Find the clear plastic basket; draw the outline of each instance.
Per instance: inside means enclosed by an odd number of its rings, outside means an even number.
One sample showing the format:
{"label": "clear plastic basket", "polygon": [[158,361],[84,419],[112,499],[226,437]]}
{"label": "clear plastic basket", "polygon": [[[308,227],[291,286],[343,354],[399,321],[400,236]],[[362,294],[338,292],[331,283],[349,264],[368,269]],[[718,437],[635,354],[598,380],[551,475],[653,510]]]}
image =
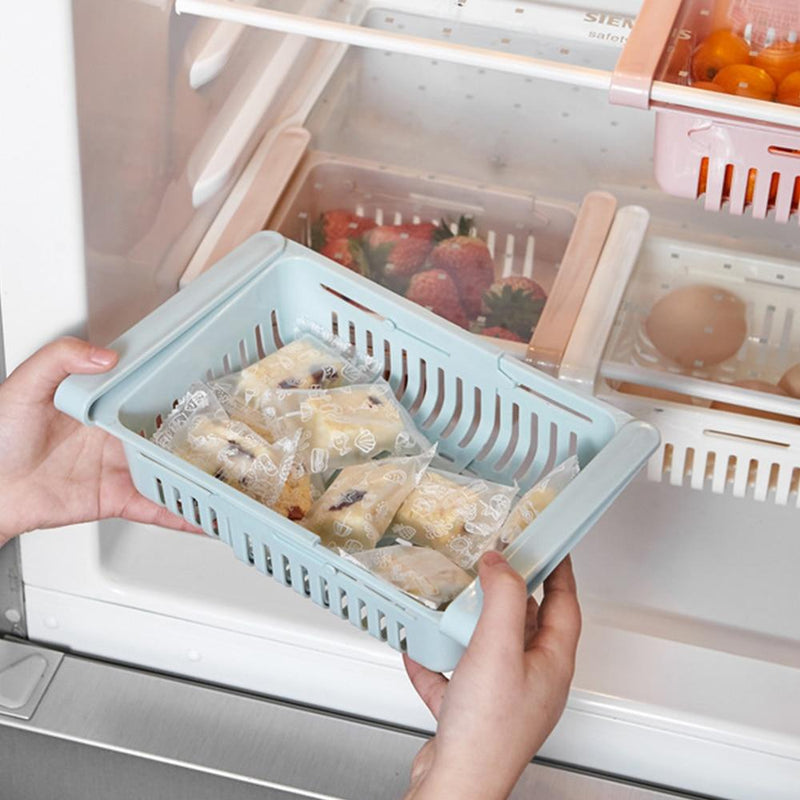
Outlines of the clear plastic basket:
{"label": "clear plastic basket", "polygon": [[456,471],[468,470],[501,483],[516,480],[525,489],[571,453],[578,453],[583,471],[506,553],[533,592],[629,482],[659,444],[656,430],[590,397],[578,394],[491,346],[465,336],[461,330],[301,246],[271,232],[257,234],[118,339],[113,345],[121,354],[118,366],[107,375],[69,377],[58,389],[55,405],[83,422],[97,425],[122,440],[137,490],[232,547],[238,558],[432,669],[451,670],[472,635],[482,600],[476,581],[443,612],[429,610],[365,570],[323,547],[316,536],[148,441],[160,417],[193,381],[237,370],[278,348],[292,333],[298,318],[308,318],[385,360],[385,375],[414,419]]}

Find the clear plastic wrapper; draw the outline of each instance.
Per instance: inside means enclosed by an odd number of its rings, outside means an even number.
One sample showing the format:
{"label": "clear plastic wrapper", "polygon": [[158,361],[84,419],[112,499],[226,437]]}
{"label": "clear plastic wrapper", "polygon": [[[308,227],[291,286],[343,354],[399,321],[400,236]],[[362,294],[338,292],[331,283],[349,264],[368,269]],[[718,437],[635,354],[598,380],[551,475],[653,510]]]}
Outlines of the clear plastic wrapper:
{"label": "clear plastic wrapper", "polygon": [[377,374],[377,364],[371,359],[361,357],[352,346],[329,334],[324,340],[309,332],[301,333],[297,339],[241,371],[217,379],[210,384],[220,402],[231,418],[243,421],[266,438],[271,438],[270,425],[279,414],[297,410],[289,405],[288,394],[291,390],[323,389],[373,381]]}
{"label": "clear plastic wrapper", "polygon": [[281,502],[295,462],[297,442],[289,437],[270,443],[241,422],[230,419],[208,387],[199,383],[193,385],[153,436],[155,443],[196,466],[200,469],[269,507],[274,507]]}
{"label": "clear plastic wrapper", "polygon": [[354,554],[351,558],[372,572],[430,608],[437,610],[442,609],[473,581],[473,577],[455,564],[442,553],[431,548],[410,546],[400,544]]}
{"label": "clear plastic wrapper", "polygon": [[257,405],[257,401],[264,389],[297,389],[330,388],[338,386],[370,381],[377,376],[377,365],[372,359],[361,357],[354,347],[335,337],[329,335],[323,340],[309,332],[299,334],[298,338],[239,372],[220,379],[217,383],[227,384],[231,393],[248,403]]}
{"label": "clear plastic wrapper", "polygon": [[303,522],[304,526],[319,536],[325,546],[353,553],[374,548],[386,531],[401,504],[418,485],[434,454],[433,448],[417,456],[381,459],[343,468],[320,499],[316,502]]}
{"label": "clear plastic wrapper", "polygon": [[448,473],[437,470],[429,470],[420,483],[400,507],[390,527],[389,534],[397,538],[440,551],[456,564],[466,570],[473,569],[482,554],[496,546],[501,529],[509,513],[517,488],[488,482],[478,478]]}
{"label": "clear plastic wrapper", "polygon": [[418,454],[430,448],[430,444],[416,428],[408,413],[396,399],[388,383],[379,381],[372,384],[362,384],[334,389],[294,393],[283,402],[283,409],[294,407],[296,411],[278,417],[271,429],[274,436],[285,436],[300,431],[299,447],[300,459],[312,474],[329,474],[331,471],[386,455],[399,457]]}
{"label": "clear plastic wrapper", "polygon": [[572,455],[549,473],[520,498],[510,513],[506,522],[502,529],[500,539],[504,547],[514,541],[517,537],[555,498],[577,475],[580,470],[577,456]]}

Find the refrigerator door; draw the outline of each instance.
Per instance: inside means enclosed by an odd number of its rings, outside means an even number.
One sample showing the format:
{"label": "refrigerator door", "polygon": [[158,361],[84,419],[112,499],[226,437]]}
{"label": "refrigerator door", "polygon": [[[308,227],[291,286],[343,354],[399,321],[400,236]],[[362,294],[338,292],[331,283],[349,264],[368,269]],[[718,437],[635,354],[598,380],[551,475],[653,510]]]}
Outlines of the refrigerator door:
{"label": "refrigerator door", "polygon": [[[419,733],[363,722],[257,697],[67,655],[44,696],[36,719],[29,722],[0,716],[0,771],[11,779],[3,784],[16,797],[58,797],[62,800],[132,800],[147,797],[200,800],[279,800],[293,798],[320,798],[398,800],[407,788],[412,758],[427,739]],[[536,763],[527,767],[511,799],[534,797],[544,800],[572,797],[597,800],[666,800],[674,794]],[[215,719],[214,736],[208,736],[204,720]]]}
{"label": "refrigerator door", "polygon": [[[394,52],[331,50],[319,61],[280,34],[257,32],[250,51],[246,32],[233,27],[200,29],[197,20],[169,14],[169,3],[116,0],[120,21],[97,0],[74,4],[80,125],[76,124],[72,29],[68,3],[59,3],[42,26],[44,2],[10,6],[11,46],[0,50],[5,75],[13,75],[27,58],[43,67],[27,73],[35,92],[11,81],[13,105],[24,125],[14,131],[8,183],[0,283],[6,356],[11,367],[44,340],[86,322],[96,340],[108,339],[176,290],[179,278],[221,204],[244,188],[235,178],[251,180],[272,170],[248,170],[250,150],[263,138],[248,101],[270,96],[260,78],[280,66],[281,84],[307,94],[286,98],[292,112],[263,111],[268,137],[288,126],[304,125],[286,152],[297,155],[296,145],[436,174],[440,171],[478,183],[501,184],[574,203],[598,186],[651,211],[656,234],[797,259],[796,228],[706,213],[690,202],[661,195],[651,176],[652,119],[638,110],[609,107],[606,93]],[[744,800],[787,800],[800,784],[798,601],[794,566],[800,558],[796,510],[639,479],[576,550],[575,561],[586,616],[575,684],[566,713],[541,755],[552,760],[700,794]],[[233,559],[229,550],[214,541],[113,521],[24,536],[21,542],[28,637],[61,649],[419,730],[431,731],[434,722],[408,684],[397,654]],[[315,67],[295,77],[288,63]],[[105,69],[89,69],[93,51]],[[256,209],[246,223],[263,224]],[[292,173],[282,159],[276,170]],[[207,254],[217,244],[203,239]],[[209,724],[201,710],[196,725]]]}

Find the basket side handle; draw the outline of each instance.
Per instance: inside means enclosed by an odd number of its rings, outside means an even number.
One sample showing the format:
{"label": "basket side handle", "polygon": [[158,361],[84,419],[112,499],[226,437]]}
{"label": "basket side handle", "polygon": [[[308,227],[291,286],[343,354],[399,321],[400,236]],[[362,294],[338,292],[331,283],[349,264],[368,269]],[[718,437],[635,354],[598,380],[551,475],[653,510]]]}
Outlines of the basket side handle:
{"label": "basket side handle", "polygon": [[[505,553],[509,563],[525,580],[529,595],[539,587],[560,562],[590,529],[613,501],[636,475],[659,444],[660,438],[656,429],[644,422],[633,420],[624,425],[614,437],[581,473],[581,480],[572,482],[555,499],[520,535]],[[443,614],[440,625],[443,632],[464,646],[468,645],[481,611],[483,597],[480,583],[477,579],[455,599]]]}
{"label": "basket side handle", "polygon": [[649,108],[651,92],[654,78],[682,4],[683,0],[645,0],[626,44],[619,58],[612,76],[609,97],[611,104],[630,106],[643,109]]}
{"label": "basket side handle", "polygon": [[598,374],[602,358],[635,266],[638,262],[650,221],[650,213],[640,206],[625,206],[618,213],[590,287],[586,294],[568,345],[564,353],[558,374],[559,379],[582,385],[592,393]]}
{"label": "basket side handle", "polygon": [[570,241],[561,263],[554,285],[529,344],[526,357],[528,363],[552,375],[557,371],[565,351],[584,297],[587,291],[615,216],[618,201],[610,194],[599,190],[588,194],[582,203]]}
{"label": "basket side handle", "polygon": [[55,397],[55,407],[86,424],[92,422],[92,407],[100,397],[150,360],[214,309],[230,298],[282,253],[286,241],[278,233],[266,232],[252,237],[215,266],[154,310],[110,345],[120,356],[117,365],[110,372],[94,375],[74,375],[67,378],[58,387]]}

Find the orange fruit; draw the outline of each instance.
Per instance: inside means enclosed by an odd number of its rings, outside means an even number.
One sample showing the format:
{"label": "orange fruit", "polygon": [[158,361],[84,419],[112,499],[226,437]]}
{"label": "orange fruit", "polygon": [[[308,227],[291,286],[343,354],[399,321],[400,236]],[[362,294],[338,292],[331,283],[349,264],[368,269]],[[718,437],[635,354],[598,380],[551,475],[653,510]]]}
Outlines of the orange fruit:
{"label": "orange fruit", "polygon": [[692,76],[695,81],[712,81],[719,71],[725,67],[735,65],[749,64],[751,59],[750,52],[750,47],[744,39],[728,30],[720,30],[711,34],[694,52],[692,62]]}
{"label": "orange fruit", "polygon": [[725,91],[730,94],[762,100],[773,100],[777,91],[776,82],[763,69],[749,65],[738,64],[724,67],[716,74],[714,81]]}
{"label": "orange fruit", "polygon": [[709,164],[708,158],[703,158],[701,162],[698,180],[698,188],[697,197],[701,196],[706,193],[707,188]]}
{"label": "orange fruit", "polygon": [[791,73],[784,78],[779,85],[776,98],[779,103],[800,106],[800,70]]}
{"label": "orange fruit", "polygon": [[[757,173],[757,170],[754,169],[749,171],[746,192],[745,202],[748,206],[753,203]],[[776,173],[772,175],[768,199],[768,204],[770,207],[774,206],[777,200],[777,196],[780,182],[780,175]]]}
{"label": "orange fruit", "polygon": [[766,71],[778,85],[791,73],[800,70],[800,44],[787,42],[779,42],[765,49],[752,59],[752,64]]}
{"label": "orange fruit", "polygon": [[[707,190],[709,170],[709,161],[708,157],[704,157],[701,162],[698,183],[698,196],[705,194]],[[722,194],[722,199],[727,200],[730,196],[733,173],[733,167],[729,164],[725,170]]]}
{"label": "orange fruit", "polygon": [[[709,158],[703,158],[701,162],[698,181],[698,197],[704,194],[707,190],[709,167]],[[745,205],[752,205],[754,198],[757,175],[757,170],[751,169],[748,174],[745,196]],[[725,172],[722,194],[723,200],[729,200],[731,193],[734,174],[734,169],[733,165],[728,165]],[[776,173],[772,175],[768,201],[770,207],[775,206],[780,180],[780,175]],[[795,198],[796,204],[800,203],[800,180],[795,188]]]}
{"label": "orange fruit", "polygon": [[721,93],[725,93],[725,90],[720,86],[712,81],[697,81],[692,83],[693,88],[694,88]]}

